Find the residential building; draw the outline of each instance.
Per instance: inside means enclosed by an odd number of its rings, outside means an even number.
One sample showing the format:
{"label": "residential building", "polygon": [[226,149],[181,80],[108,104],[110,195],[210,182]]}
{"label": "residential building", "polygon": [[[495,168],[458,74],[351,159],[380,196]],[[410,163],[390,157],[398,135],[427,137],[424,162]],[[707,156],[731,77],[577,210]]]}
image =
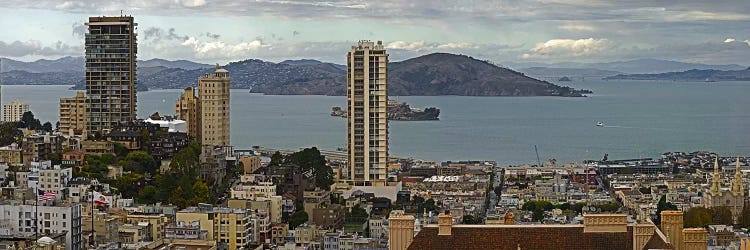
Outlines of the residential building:
{"label": "residential building", "polygon": [[199,97],[200,105],[199,103],[201,121],[200,122],[200,132],[202,145],[224,146],[230,145],[230,79],[228,70],[219,68],[218,63],[213,74],[206,74],[198,79]]}
{"label": "residential building", "polygon": [[330,203],[330,192],[322,189],[318,189],[311,191],[305,191],[303,196],[304,202],[303,201],[304,210],[308,215],[308,222],[306,223],[312,224],[314,221],[314,209],[319,208],[323,208],[327,207]]}
{"label": "residential building", "polygon": [[86,92],[86,130],[90,133],[101,133],[111,129],[121,122],[136,120],[136,67],[137,41],[135,29],[137,25],[132,16],[101,16],[99,17],[90,17],[87,23],[88,31],[85,36]]}
{"label": "residential building", "polygon": [[250,222],[250,215],[247,210],[226,208],[213,207],[209,205],[200,205],[197,207],[189,207],[176,213],[175,222],[181,221],[185,223],[191,223],[195,221],[199,222],[201,230],[207,231],[207,240],[218,242],[220,244],[224,244],[230,249],[240,249],[246,247],[250,244],[250,233],[251,227]]}
{"label": "residential building", "polygon": [[22,139],[23,157],[23,161],[27,163],[30,162],[51,160],[50,157],[52,153],[60,155],[63,151],[62,146],[64,139],[62,135],[46,132],[38,134],[36,133],[25,135]]}
{"label": "residential building", "polygon": [[0,163],[5,163],[13,165],[23,164],[22,150],[19,146],[18,144],[14,143],[8,146],[0,147]]}
{"label": "residential building", "polygon": [[158,241],[164,239],[165,235],[165,229],[169,221],[166,215],[162,214],[152,214],[132,213],[127,215],[126,219],[126,223],[137,225],[147,224],[150,230],[151,231],[146,232],[146,238],[150,241]]}
{"label": "residential building", "polygon": [[357,45],[353,46],[347,56],[347,113],[347,141],[348,163],[349,170],[347,174],[350,182],[356,185],[385,185],[387,178],[388,147],[387,94],[387,71],[388,55],[381,41],[374,43],[370,41],[360,41]]}
{"label": "residential building", "polygon": [[81,135],[85,137],[86,121],[85,122],[86,114],[86,97],[83,91],[77,91],[76,96],[69,98],[60,98],[59,109],[59,131],[68,136]]}
{"label": "residential building", "polygon": [[29,105],[21,103],[18,99],[14,99],[11,103],[3,105],[2,122],[16,122],[20,121],[24,113],[29,111]]}
{"label": "residential building", "polygon": [[114,154],[114,143],[110,141],[98,141],[86,140],[81,142],[81,146],[84,156],[89,155],[99,155],[107,153]]}
{"label": "residential building", "polygon": [[56,234],[64,234],[65,249],[68,250],[82,249],[82,216],[80,204],[63,204],[55,206],[35,206],[33,201],[23,203],[16,200],[7,200],[0,203],[0,228],[11,235],[30,236],[44,236]]}
{"label": "residential building", "polygon": [[185,121],[187,124],[188,130],[187,135],[192,139],[200,139],[201,135],[200,131],[201,127],[200,123],[201,119],[200,113],[200,103],[199,99],[195,96],[195,89],[192,87],[185,88],[183,93],[180,97],[175,103],[175,118]]}
{"label": "residential building", "polygon": [[166,226],[165,231],[165,238],[170,239],[180,239],[205,240],[208,236],[207,230],[202,230],[200,225],[200,221],[185,222],[183,221],[177,221],[177,223]]}

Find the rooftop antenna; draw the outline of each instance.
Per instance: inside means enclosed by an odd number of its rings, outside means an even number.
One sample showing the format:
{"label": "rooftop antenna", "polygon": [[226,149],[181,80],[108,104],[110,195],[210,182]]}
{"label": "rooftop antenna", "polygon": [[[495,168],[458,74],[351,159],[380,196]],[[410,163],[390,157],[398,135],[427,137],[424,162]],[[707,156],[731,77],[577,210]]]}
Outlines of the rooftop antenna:
{"label": "rooftop antenna", "polygon": [[123,16],[123,10],[120,10],[121,16]]}
{"label": "rooftop antenna", "polygon": [[541,167],[542,167],[540,159],[538,152],[537,146],[535,144],[534,147],[538,163],[538,166]]}

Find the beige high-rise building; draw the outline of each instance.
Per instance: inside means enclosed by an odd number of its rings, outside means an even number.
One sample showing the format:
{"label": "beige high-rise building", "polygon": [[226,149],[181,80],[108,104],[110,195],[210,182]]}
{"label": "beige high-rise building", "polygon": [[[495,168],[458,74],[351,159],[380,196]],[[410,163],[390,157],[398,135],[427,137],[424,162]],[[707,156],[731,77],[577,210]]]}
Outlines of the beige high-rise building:
{"label": "beige high-rise building", "polygon": [[68,135],[83,135],[86,127],[85,119],[86,117],[85,110],[86,112],[86,98],[84,92],[78,91],[75,97],[69,98],[60,98],[59,109],[59,131]]}
{"label": "beige high-rise building", "polygon": [[387,176],[388,146],[387,96],[387,70],[388,56],[381,41],[376,43],[369,41],[360,41],[357,45],[353,46],[347,56],[347,134],[348,174],[350,182],[355,185],[385,185]]}
{"label": "beige high-rise building", "polygon": [[217,63],[215,72],[212,74],[206,74],[198,79],[199,97],[200,104],[198,106],[201,118],[200,125],[201,145],[230,145],[230,79],[228,71],[220,68]]}
{"label": "beige high-rise building", "polygon": [[188,124],[188,136],[193,139],[201,139],[200,126],[200,122],[199,107],[200,103],[198,98],[195,95],[195,89],[192,87],[186,87],[184,91],[180,98],[176,101],[175,106],[175,118],[183,120]]}
{"label": "beige high-rise building", "polygon": [[176,213],[175,220],[176,222],[180,221],[188,224],[195,221],[199,221],[201,231],[207,231],[207,240],[214,241],[227,244],[228,249],[247,249],[251,243],[252,231],[251,216],[247,209],[238,209],[214,207],[206,207],[202,205],[198,207],[189,207]]}
{"label": "beige high-rise building", "polygon": [[136,63],[137,43],[134,20],[133,16],[116,16],[112,17],[90,17],[87,23],[88,31],[85,36],[86,92],[87,101],[86,114],[86,130],[91,133],[110,130],[121,122],[129,122],[136,119]]}
{"label": "beige high-rise building", "polygon": [[16,122],[20,121],[24,113],[29,111],[29,105],[21,103],[18,99],[14,99],[11,103],[3,105],[3,109],[2,122]]}

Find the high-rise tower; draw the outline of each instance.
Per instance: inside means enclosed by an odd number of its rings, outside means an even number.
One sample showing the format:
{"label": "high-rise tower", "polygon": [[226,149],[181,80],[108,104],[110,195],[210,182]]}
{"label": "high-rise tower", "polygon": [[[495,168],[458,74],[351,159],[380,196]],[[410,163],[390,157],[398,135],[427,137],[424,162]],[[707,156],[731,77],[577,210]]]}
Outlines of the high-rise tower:
{"label": "high-rise tower", "polygon": [[381,41],[374,43],[370,41],[360,41],[357,45],[353,46],[347,56],[347,132],[348,174],[351,183],[357,185],[385,185],[387,176],[388,146],[387,96],[387,71],[388,55]]}
{"label": "high-rise tower", "polygon": [[199,133],[202,145],[227,146],[231,145],[230,142],[230,79],[228,71],[220,68],[217,63],[214,74],[206,74],[198,79],[199,96],[198,98],[200,103],[197,108],[199,108],[200,121],[198,125],[200,128]]}
{"label": "high-rise tower", "polygon": [[85,46],[86,54],[85,58],[86,74],[86,130],[92,133],[103,132],[111,129],[121,122],[128,122],[136,119],[136,65],[137,43],[134,20],[133,16],[125,16],[103,17],[90,17],[87,23],[88,32],[85,36]]}

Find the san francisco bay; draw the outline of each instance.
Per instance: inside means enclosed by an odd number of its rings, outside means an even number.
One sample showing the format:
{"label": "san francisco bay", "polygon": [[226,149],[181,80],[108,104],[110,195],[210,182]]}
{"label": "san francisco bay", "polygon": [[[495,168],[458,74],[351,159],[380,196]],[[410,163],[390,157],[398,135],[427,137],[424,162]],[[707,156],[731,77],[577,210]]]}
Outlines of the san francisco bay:
{"label": "san francisco bay", "polygon": [[[440,121],[394,121],[390,123],[390,155],[441,161],[478,159],[498,161],[499,165],[536,163],[535,144],[542,161],[553,157],[560,162],[576,162],[586,159],[601,159],[606,152],[610,159],[657,157],[663,152],[709,150],[726,155],[750,154],[750,82],[672,82],[587,80],[565,83],[576,88],[590,89],[595,93],[585,98],[541,97],[496,97],[424,96],[390,97],[395,100],[408,102],[413,107],[437,107],[441,109]],[[329,116],[331,106],[345,106],[345,97],[321,96],[270,96],[250,93],[243,89],[233,89],[231,96],[231,139],[236,148],[244,149],[256,145],[272,148],[295,149],[312,146],[330,150],[345,147],[345,119]],[[67,89],[71,86],[8,85],[2,87],[2,98],[5,104],[15,97],[30,105],[37,118],[43,121],[58,121],[58,98],[74,96],[75,92]],[[165,90],[154,90],[138,93],[138,114],[142,119],[155,112],[172,116],[175,102],[182,90]],[[596,127],[597,122],[605,123],[603,127]]]}

